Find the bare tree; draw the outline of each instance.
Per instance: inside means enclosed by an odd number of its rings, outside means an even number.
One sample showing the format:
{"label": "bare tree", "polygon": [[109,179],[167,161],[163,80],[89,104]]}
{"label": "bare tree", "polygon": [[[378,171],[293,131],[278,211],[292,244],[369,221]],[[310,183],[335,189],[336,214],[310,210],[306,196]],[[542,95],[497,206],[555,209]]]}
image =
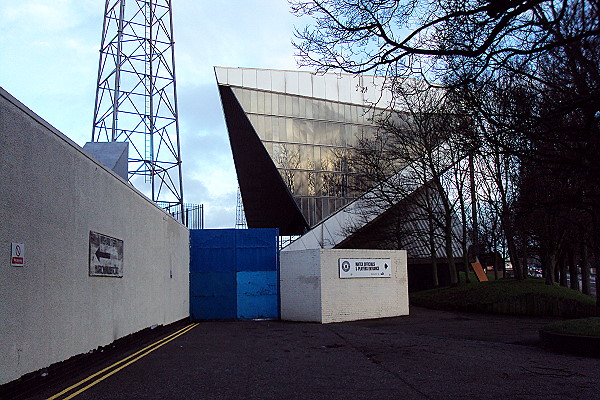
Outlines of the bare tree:
{"label": "bare tree", "polygon": [[586,21],[597,20],[598,0],[496,0],[492,1],[472,0],[457,1],[435,0],[384,0],[372,1],[350,0],[291,0],[292,10],[297,16],[310,16],[314,22],[303,29],[297,31],[295,45],[303,64],[322,70],[337,69],[352,73],[372,72],[396,77],[417,72],[430,79],[432,72],[443,72],[446,57],[460,57],[475,76],[482,71],[502,64],[516,56],[527,56],[531,58],[550,49],[579,43],[583,40],[600,34],[600,27],[592,22],[581,24],[557,37],[553,29],[574,18]]}
{"label": "bare tree", "polygon": [[[449,265],[451,285],[458,284],[458,279],[455,258],[459,255],[455,249],[457,239],[456,196],[452,196],[457,188],[449,184],[453,174],[448,172],[464,154],[452,143],[453,133],[457,128],[459,116],[449,115],[444,104],[444,92],[425,87],[419,82],[413,81],[395,89],[406,106],[402,111],[391,112],[378,121],[379,131],[373,136],[359,138],[350,159],[357,191],[369,191],[373,195],[368,199],[372,203],[367,208],[377,215],[385,211],[388,221],[392,216],[394,223],[389,223],[386,232],[388,238],[394,237],[397,245],[410,248],[414,243],[421,242],[420,248],[427,248],[431,259],[436,260],[443,253]],[[433,269],[438,268],[435,261]]]}

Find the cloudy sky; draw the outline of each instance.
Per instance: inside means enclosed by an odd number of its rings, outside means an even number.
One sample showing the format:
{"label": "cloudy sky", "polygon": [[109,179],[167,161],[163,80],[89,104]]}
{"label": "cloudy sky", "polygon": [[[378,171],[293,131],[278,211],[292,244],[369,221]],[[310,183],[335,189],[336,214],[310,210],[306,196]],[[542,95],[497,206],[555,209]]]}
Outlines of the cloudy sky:
{"label": "cloudy sky", "polygon": [[[289,69],[297,69],[291,42],[294,26],[301,27],[302,21],[290,14],[287,0],[173,0],[174,29],[177,83],[184,182],[185,202],[205,204],[206,228],[234,227],[237,184],[222,111],[214,76],[213,66]],[[0,86],[6,90],[63,133],[81,146],[91,138],[91,134],[100,42],[105,1],[99,0],[31,0],[3,1],[0,6]]]}

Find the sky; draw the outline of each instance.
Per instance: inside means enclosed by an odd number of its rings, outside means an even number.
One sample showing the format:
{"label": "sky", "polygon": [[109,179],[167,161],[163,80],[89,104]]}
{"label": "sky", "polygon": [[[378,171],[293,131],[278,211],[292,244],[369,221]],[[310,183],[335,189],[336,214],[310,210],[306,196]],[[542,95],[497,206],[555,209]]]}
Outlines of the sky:
{"label": "sky", "polygon": [[[302,21],[291,14],[287,0],[173,0],[174,35],[184,198],[184,202],[205,204],[205,228],[226,228],[235,226],[237,182],[213,68],[217,66],[298,70],[292,43],[294,27],[301,28]],[[91,136],[101,35],[105,2],[101,0],[1,0],[0,5],[0,86],[80,146],[91,140]]]}

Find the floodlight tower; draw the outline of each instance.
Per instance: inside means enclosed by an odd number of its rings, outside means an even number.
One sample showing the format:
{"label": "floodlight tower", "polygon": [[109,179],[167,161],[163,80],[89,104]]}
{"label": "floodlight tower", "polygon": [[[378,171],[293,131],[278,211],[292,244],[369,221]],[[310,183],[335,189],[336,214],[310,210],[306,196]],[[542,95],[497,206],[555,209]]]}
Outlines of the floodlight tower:
{"label": "floodlight tower", "polygon": [[126,0],[106,0],[99,63],[92,138],[92,142],[111,142],[120,141],[129,143],[129,160],[128,175],[129,181],[163,207],[174,213],[184,216],[177,100],[175,74],[173,27],[171,0],[128,0],[126,5]]}
{"label": "floodlight tower", "polygon": [[245,216],[241,194],[240,188],[238,186],[237,194],[236,217],[235,229],[246,229],[247,227],[247,222]]}

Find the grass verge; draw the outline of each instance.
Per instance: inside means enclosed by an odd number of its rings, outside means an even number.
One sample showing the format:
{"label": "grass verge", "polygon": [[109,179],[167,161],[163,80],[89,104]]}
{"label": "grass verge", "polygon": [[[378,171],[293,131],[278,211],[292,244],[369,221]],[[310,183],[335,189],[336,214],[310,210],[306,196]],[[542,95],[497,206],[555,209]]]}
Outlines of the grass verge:
{"label": "grass verge", "polygon": [[499,313],[504,314],[515,314],[545,316],[556,316],[572,318],[593,316],[595,311],[595,297],[586,295],[574,290],[556,285],[546,285],[543,280],[530,278],[522,281],[511,279],[500,279],[496,281],[484,282],[473,282],[455,287],[443,288],[411,293],[410,298],[412,304],[436,309]]}
{"label": "grass verge", "polygon": [[591,317],[589,318],[568,320],[566,321],[561,321],[552,323],[544,327],[544,330],[555,333],[566,335],[578,335],[591,336],[600,338],[600,317]]}

